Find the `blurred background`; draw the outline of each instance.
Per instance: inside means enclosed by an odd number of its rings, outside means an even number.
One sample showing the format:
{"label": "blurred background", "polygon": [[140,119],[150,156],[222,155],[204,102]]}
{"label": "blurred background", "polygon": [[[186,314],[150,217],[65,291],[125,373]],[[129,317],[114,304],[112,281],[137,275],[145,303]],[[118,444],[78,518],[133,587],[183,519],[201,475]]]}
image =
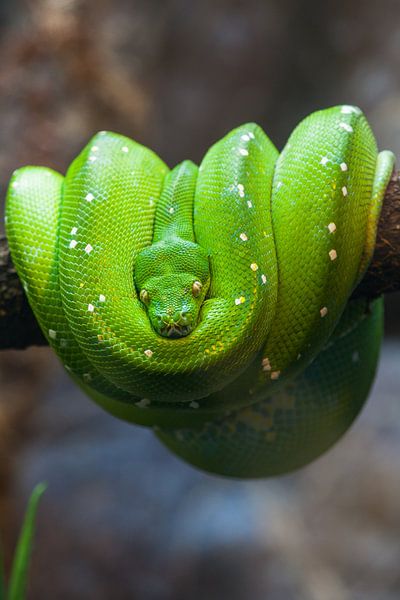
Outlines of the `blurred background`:
{"label": "blurred background", "polygon": [[[74,386],[48,348],[0,353],[0,530],[8,565],[27,497],[34,484],[44,479],[50,484],[41,504],[30,582],[30,599],[141,600],[219,599],[240,600],[392,600],[400,598],[400,405],[397,400],[400,383],[400,299],[395,296],[388,300],[386,339],[376,385],[362,416],[335,448],[299,473],[272,480],[240,483],[202,474],[170,455],[147,430],[125,424],[103,413]],[[391,148],[400,158],[400,7],[397,0],[370,1],[318,0],[202,0],[0,0],[0,203],[12,170],[24,164],[44,164],[63,172],[96,130],[108,129],[123,133],[153,148],[171,166],[187,157],[198,162],[210,144],[232,128],[248,120],[258,122],[280,148],[297,122],[311,111],[339,103],[357,104],[364,110],[382,148]]]}

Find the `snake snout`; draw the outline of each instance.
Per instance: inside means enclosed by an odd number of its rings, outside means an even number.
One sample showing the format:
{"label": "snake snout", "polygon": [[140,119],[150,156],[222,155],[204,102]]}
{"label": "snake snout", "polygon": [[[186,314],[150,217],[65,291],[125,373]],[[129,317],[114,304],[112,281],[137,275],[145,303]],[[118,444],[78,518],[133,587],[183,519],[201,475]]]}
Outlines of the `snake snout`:
{"label": "snake snout", "polygon": [[156,329],[161,336],[174,339],[186,336],[193,330],[193,316],[190,312],[185,310],[173,312],[171,309],[167,309],[167,311],[163,313],[158,313],[156,316]]}

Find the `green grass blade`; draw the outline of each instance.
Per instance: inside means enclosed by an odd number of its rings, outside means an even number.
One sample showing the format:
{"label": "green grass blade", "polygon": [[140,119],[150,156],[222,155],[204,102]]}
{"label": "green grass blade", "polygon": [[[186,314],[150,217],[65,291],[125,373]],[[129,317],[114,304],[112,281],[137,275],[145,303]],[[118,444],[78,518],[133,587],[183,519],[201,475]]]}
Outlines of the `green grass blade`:
{"label": "green grass blade", "polygon": [[6,600],[5,577],[4,572],[3,556],[2,553],[0,546],[0,600]]}
{"label": "green grass blade", "polygon": [[29,566],[37,507],[40,499],[46,488],[46,484],[40,483],[34,489],[30,497],[24,520],[17,546],[11,571],[8,594],[8,600],[25,600],[27,580],[27,574]]}

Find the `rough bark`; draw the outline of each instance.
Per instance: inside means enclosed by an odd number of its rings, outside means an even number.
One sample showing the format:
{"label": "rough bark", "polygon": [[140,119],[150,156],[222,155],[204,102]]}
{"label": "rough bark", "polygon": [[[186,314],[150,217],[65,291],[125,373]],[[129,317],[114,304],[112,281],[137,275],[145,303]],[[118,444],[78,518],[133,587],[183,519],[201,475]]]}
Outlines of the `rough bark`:
{"label": "rough bark", "polygon": [[353,293],[353,297],[362,297],[364,296],[372,298],[377,297],[383,294],[392,293],[400,290],[400,171],[395,171],[392,176],[386,191],[378,227],[377,236],[374,254],[369,267],[363,279]]}
{"label": "rough bark", "polygon": [[0,349],[22,349],[32,345],[45,345],[47,343],[31,310],[25,294],[12,262],[6,239],[5,237],[0,237]]}

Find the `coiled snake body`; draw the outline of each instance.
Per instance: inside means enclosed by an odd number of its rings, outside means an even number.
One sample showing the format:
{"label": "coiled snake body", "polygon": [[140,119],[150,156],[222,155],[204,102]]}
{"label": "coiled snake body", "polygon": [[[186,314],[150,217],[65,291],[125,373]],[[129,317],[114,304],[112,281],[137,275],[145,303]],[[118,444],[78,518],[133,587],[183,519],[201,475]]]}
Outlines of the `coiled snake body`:
{"label": "coiled snake body", "polygon": [[340,106],[314,113],[301,122],[280,154],[258,125],[247,124],[235,129],[209,149],[199,168],[188,160],[170,170],[152,151],[123,136],[107,132],[98,133],[75,160],[64,177],[45,167],[23,167],[13,174],[7,198],[7,234],[13,259],[33,310],[49,342],[73,378],[95,401],[117,417],[154,428],[159,438],[178,455],[202,469],[229,476],[256,477],[280,474],[307,463],[326,449],[348,428],[365,401],[374,376],[382,332],[382,302],[348,301],[352,291],[364,273],[372,255],[381,201],[395,161],[392,152],[377,152],[376,142],[365,118],[357,107]]}

